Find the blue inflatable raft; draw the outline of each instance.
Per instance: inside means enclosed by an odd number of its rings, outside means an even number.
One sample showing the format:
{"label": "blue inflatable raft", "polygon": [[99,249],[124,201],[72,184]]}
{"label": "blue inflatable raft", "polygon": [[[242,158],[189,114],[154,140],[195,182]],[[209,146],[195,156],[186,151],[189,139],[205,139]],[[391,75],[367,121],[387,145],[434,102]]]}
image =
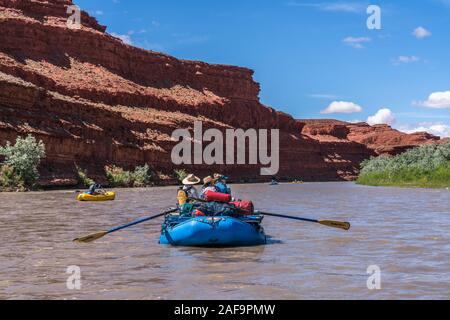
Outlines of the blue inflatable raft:
{"label": "blue inflatable raft", "polygon": [[263,218],[261,215],[237,217],[227,217],[223,216],[213,217],[183,217],[168,215],[162,227],[160,240],[160,244],[178,246],[205,247],[225,247],[248,246],[253,246],[266,244],[266,236],[261,225]]}

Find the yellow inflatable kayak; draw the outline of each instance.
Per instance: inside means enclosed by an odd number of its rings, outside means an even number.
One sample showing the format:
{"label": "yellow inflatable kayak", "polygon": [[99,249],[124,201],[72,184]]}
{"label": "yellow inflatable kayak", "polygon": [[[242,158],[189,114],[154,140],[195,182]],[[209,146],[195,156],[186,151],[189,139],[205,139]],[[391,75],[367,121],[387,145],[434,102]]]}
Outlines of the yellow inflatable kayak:
{"label": "yellow inflatable kayak", "polygon": [[77,200],[80,201],[111,201],[115,200],[115,198],[116,194],[113,192],[106,192],[105,194],[93,195],[92,195],[85,193],[78,195]]}

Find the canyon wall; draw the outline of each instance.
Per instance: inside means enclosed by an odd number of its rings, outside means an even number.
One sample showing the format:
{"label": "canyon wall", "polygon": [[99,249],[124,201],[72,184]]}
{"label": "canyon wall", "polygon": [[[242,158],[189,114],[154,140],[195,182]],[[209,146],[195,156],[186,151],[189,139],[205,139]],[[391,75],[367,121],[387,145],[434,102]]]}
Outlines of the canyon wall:
{"label": "canyon wall", "polygon": [[[175,144],[171,139],[172,131],[181,128],[192,129],[195,120],[203,121],[205,129],[216,128],[222,131],[232,128],[279,129],[281,133],[280,168],[279,177],[283,179],[303,179],[308,181],[352,180],[357,174],[361,161],[377,154],[393,154],[423,143],[431,143],[439,139],[425,134],[406,135],[385,126],[371,127],[364,124],[349,124],[331,120],[297,120],[286,114],[261,104],[259,100],[260,85],[253,80],[253,71],[245,68],[192,61],[185,61],[163,54],[132,47],[106,33],[106,28],[83,11],[81,18],[82,25],[80,29],[67,28],[67,7],[73,4],[71,0],[0,0],[0,121],[0,145],[31,133],[46,143],[47,155],[41,166],[41,184],[48,186],[68,186],[76,184],[76,166],[88,170],[89,175],[101,182],[105,179],[104,166],[114,164],[128,169],[148,163],[163,184],[173,182],[173,171],[181,167],[174,166],[171,160],[171,151]],[[269,178],[260,176],[260,165],[197,165],[182,167],[201,175],[219,172],[227,173],[236,181],[263,181]]]}

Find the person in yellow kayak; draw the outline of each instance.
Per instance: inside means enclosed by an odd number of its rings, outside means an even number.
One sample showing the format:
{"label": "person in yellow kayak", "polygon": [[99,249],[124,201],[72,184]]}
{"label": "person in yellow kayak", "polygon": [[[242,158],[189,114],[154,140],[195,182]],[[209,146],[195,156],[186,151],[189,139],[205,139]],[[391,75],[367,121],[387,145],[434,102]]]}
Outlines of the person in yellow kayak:
{"label": "person in yellow kayak", "polygon": [[96,195],[102,195],[106,194],[105,189],[104,191],[101,185],[99,185],[101,184],[93,183],[90,187],[87,193],[87,194],[95,196]]}

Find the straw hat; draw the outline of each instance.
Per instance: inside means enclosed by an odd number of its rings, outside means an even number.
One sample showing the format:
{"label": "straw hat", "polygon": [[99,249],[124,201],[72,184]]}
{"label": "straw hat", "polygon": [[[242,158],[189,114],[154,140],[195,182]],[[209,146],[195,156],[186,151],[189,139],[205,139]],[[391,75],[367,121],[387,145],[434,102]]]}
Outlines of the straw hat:
{"label": "straw hat", "polygon": [[214,175],[214,179],[217,180],[228,180],[228,177],[218,173],[215,173]]}
{"label": "straw hat", "polygon": [[206,185],[211,184],[209,183],[214,183],[214,181],[215,181],[213,177],[209,176],[207,178],[206,176],[203,180],[203,184]]}
{"label": "straw hat", "polygon": [[196,185],[200,183],[201,181],[202,180],[193,174],[190,174],[182,181],[183,185]]}

